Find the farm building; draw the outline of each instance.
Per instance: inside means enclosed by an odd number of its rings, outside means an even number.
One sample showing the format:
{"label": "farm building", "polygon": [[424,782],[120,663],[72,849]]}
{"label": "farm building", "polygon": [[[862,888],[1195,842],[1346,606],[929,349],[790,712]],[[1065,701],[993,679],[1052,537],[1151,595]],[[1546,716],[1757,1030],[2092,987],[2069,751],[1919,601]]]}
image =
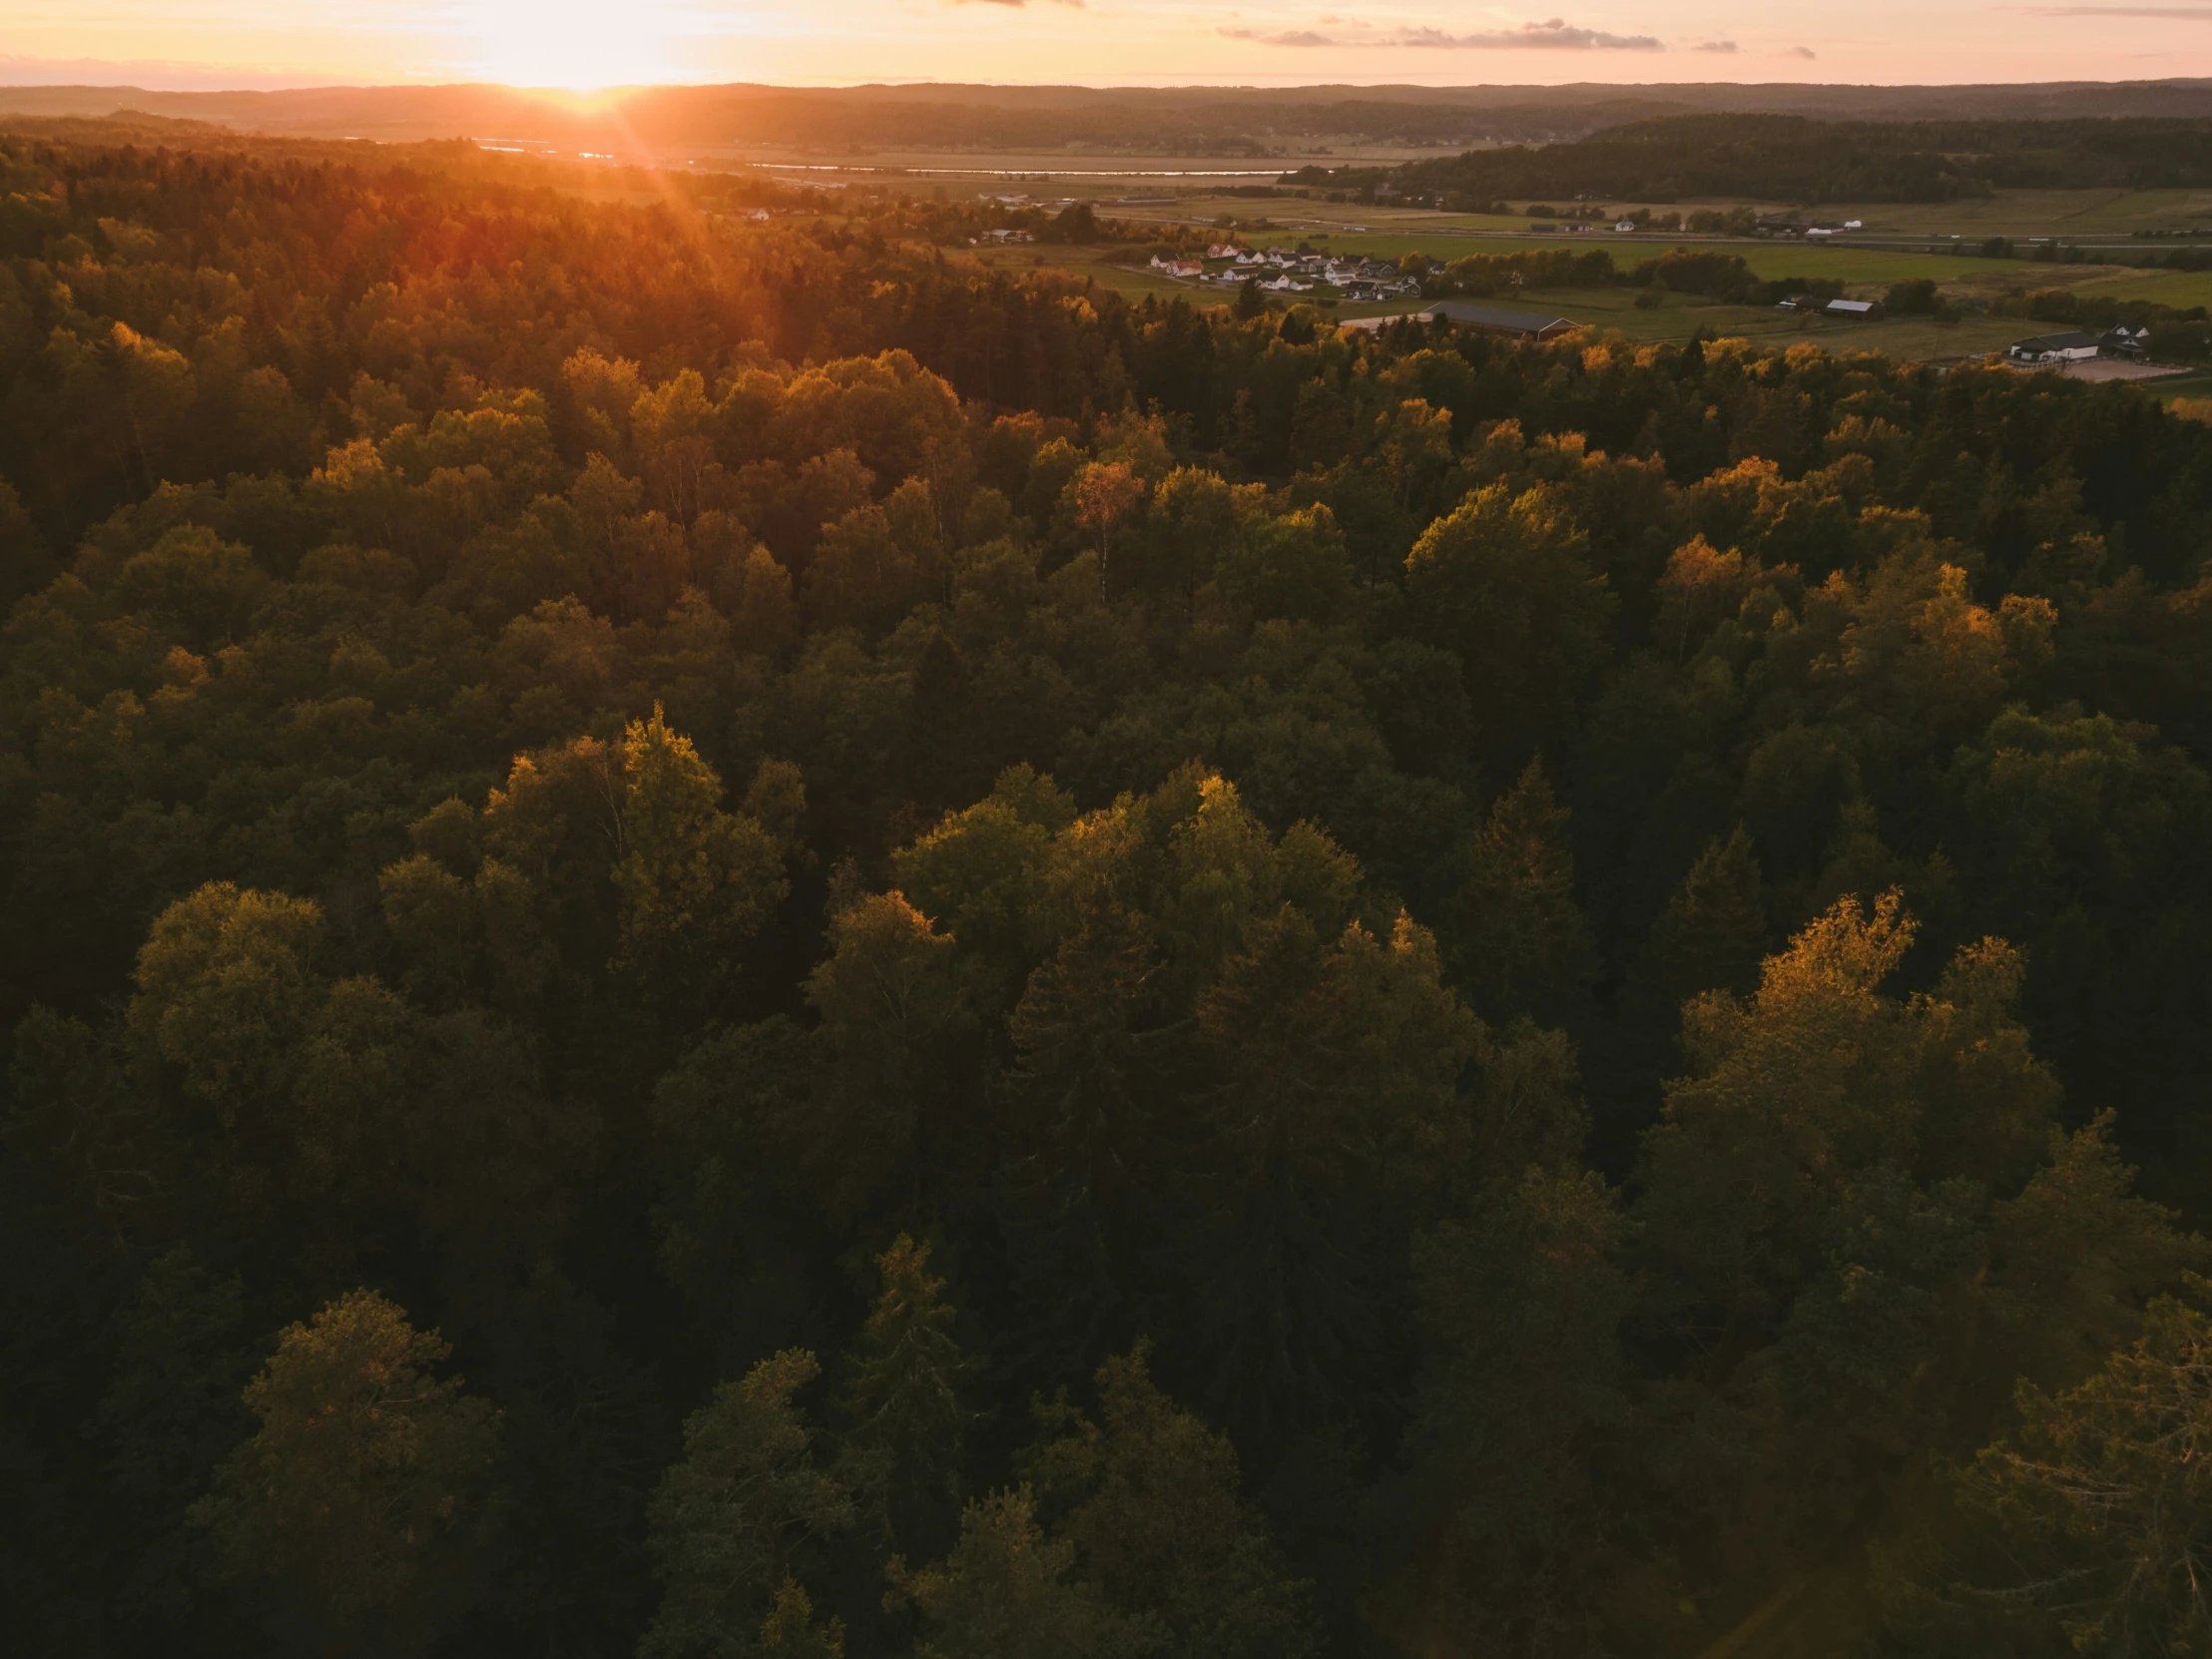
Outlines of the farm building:
{"label": "farm building", "polygon": [[1452,301],[1440,301],[1417,313],[1426,321],[1446,320],[1458,327],[1539,340],[1551,339],[1579,325],[1567,318]]}
{"label": "farm building", "polygon": [[2094,336],[2078,330],[2036,336],[2016,343],[2006,351],[2007,360],[2017,363],[2040,364],[2092,359],[2099,355],[2099,340]]}

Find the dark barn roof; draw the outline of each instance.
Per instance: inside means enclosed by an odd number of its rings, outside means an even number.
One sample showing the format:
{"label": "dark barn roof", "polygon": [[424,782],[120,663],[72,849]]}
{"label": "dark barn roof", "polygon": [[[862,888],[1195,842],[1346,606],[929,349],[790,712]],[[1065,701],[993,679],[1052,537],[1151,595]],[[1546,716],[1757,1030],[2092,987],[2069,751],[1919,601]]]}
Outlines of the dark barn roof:
{"label": "dark barn roof", "polygon": [[1430,305],[1421,314],[1430,320],[1441,316],[1455,325],[1542,339],[1568,330],[1578,325],[1562,316],[1525,312],[1447,300]]}

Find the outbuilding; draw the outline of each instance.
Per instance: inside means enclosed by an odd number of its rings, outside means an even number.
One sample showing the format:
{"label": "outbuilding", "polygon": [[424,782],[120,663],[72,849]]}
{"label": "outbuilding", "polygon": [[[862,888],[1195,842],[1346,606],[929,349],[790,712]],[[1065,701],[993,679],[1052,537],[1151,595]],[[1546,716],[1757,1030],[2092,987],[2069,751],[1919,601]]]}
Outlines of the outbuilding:
{"label": "outbuilding", "polygon": [[1536,340],[1547,340],[1572,330],[1580,325],[1564,317],[1517,311],[1456,301],[1439,301],[1417,314],[1425,321],[1445,320],[1457,327]]}
{"label": "outbuilding", "polygon": [[2099,355],[2099,342],[2096,337],[2077,329],[2038,336],[2017,342],[2008,349],[2006,357],[2016,363],[2053,363],[2093,359]]}

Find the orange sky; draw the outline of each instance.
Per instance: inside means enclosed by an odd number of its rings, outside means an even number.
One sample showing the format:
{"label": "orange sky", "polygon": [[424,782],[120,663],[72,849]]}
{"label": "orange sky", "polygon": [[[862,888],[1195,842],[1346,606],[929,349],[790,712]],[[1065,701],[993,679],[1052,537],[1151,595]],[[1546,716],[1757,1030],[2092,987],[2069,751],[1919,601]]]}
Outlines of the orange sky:
{"label": "orange sky", "polygon": [[825,83],[918,79],[1022,82],[1263,84],[1395,81],[1427,84],[1804,80],[1893,83],[2212,76],[2212,0],[2199,4],[1927,5],[1926,0],[1871,0],[1797,7],[1745,0],[1610,0],[1566,13],[1406,1],[1355,10],[1208,0],[0,0],[0,84],[68,81],[188,87],[475,80],[580,87],[659,81]]}

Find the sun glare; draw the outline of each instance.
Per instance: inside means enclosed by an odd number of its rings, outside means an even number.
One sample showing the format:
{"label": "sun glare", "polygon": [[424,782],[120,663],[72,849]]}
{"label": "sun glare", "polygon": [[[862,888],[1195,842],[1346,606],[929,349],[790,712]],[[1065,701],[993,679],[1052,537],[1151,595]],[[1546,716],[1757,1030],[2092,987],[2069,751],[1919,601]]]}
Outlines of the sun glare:
{"label": "sun glare", "polygon": [[647,0],[616,4],[609,0],[484,0],[476,9],[475,73],[484,79],[519,87],[554,88],[582,92],[682,78],[677,28],[668,7]]}

